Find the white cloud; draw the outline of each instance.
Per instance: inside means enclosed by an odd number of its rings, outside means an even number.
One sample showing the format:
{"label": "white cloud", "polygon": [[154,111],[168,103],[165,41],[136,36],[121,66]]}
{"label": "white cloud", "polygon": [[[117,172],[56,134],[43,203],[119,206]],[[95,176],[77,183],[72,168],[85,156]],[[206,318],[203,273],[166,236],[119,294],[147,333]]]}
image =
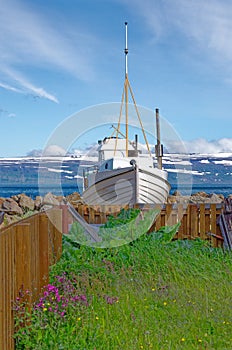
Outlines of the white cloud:
{"label": "white cloud", "polygon": [[2,116],[12,118],[16,117],[16,114],[8,111],[9,110],[7,110],[0,108],[0,118]]}
{"label": "white cloud", "polygon": [[0,82],[0,87],[7,90],[18,93],[23,93],[21,94],[28,93],[35,95],[33,96],[44,98],[56,103],[59,103],[58,99],[53,95],[49,93],[42,88],[34,85],[28,81],[20,74],[12,70],[8,69],[4,71],[7,72],[9,77],[12,79],[12,82],[17,84],[20,88],[3,83]]}
{"label": "white cloud", "polygon": [[16,114],[14,113],[9,113],[8,116],[10,118],[15,118],[16,116]]}
{"label": "white cloud", "polygon": [[[201,139],[197,139],[190,141],[185,141],[184,143],[186,148],[189,153],[202,153],[206,154],[219,153],[223,152],[226,153],[232,153],[232,138],[223,138],[218,140],[210,141],[205,140],[207,139],[199,138]],[[175,153],[175,149],[173,152]]]}
{"label": "white cloud", "polygon": [[204,56],[208,62],[216,62],[222,64],[225,70],[231,72],[230,66],[227,64],[232,62],[232,43],[231,39],[232,33],[232,24],[231,20],[232,14],[232,3],[225,0],[197,0],[193,1],[187,0],[167,0],[163,1],[145,0],[134,0],[132,8],[129,0],[117,0],[126,5],[134,12],[145,19],[144,23],[147,25],[155,39],[165,42],[165,38],[171,36],[175,33],[178,35],[178,42],[183,41],[182,47],[186,53],[188,50],[188,57],[190,60],[198,55],[201,60]]}
{"label": "white cloud", "polygon": [[27,156],[34,157],[40,157],[42,155],[43,151],[40,149],[34,149],[30,151],[27,153]]}
{"label": "white cloud", "polygon": [[[85,49],[93,44],[93,38],[82,33],[76,27],[73,31],[66,20],[64,27],[56,18],[47,16],[46,12],[40,13],[34,9],[30,2],[27,7],[18,1],[12,0],[1,0],[0,15],[0,30],[1,34],[0,49],[1,54],[0,59],[0,71],[5,77],[5,81],[0,84],[2,88],[20,93],[25,91],[50,100],[54,102],[58,102],[57,98],[50,93],[43,87],[38,87],[37,78],[31,77],[29,72],[31,68],[35,69],[47,69],[51,70],[58,69],[69,73],[82,80],[90,80],[93,74],[89,60],[90,55],[86,55]],[[19,77],[19,71],[25,71],[24,76]],[[36,81],[33,84],[28,81]],[[17,80],[17,86],[14,85]]]}
{"label": "white cloud", "polygon": [[7,84],[1,83],[0,81],[0,87],[2,87],[4,89],[15,92],[19,93],[23,93],[23,91],[19,89],[14,87]]}
{"label": "white cloud", "polygon": [[[187,37],[194,40],[200,49],[206,51],[218,59],[227,59],[232,60],[232,45],[231,41],[232,25],[231,21],[232,9],[232,4],[225,1],[218,0],[192,1],[179,0],[174,3],[178,5],[174,8],[172,5],[173,17],[173,24]],[[171,5],[171,1],[169,0],[169,4]],[[194,44],[192,40],[190,44]]]}
{"label": "white cloud", "polygon": [[[195,139],[190,141],[186,141],[174,140],[164,143],[165,152],[170,153],[186,153],[205,154],[228,153],[232,153],[232,138],[224,138],[217,140],[209,141],[203,138],[198,138],[200,139]],[[84,149],[72,149],[71,152],[76,155],[85,154],[89,153],[89,155],[93,153],[96,155],[96,150],[98,146],[97,144],[92,144]],[[147,151],[146,144],[139,144],[143,152]],[[150,149],[154,152],[154,145],[150,145]]]}
{"label": "white cloud", "polygon": [[66,155],[66,151],[61,147],[57,145],[50,145],[46,147],[43,151],[42,155],[45,156],[64,156]]}

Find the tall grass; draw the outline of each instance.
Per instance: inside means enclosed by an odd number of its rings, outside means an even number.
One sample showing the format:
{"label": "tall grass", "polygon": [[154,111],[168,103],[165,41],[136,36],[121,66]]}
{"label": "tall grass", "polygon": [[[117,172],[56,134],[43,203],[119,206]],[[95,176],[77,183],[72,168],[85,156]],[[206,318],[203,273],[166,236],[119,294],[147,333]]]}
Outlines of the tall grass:
{"label": "tall grass", "polygon": [[[30,315],[26,314],[26,320],[21,317],[16,318],[18,329],[16,333],[16,349],[29,349],[106,350],[123,349],[127,350],[144,349],[203,349],[228,350],[232,348],[232,317],[231,306],[232,284],[232,255],[221,250],[209,247],[205,241],[178,241],[166,242],[161,235],[153,234],[143,235],[136,240],[120,247],[105,249],[74,245],[64,237],[62,260],[52,268],[50,285],[45,288],[43,297],[35,305]],[[18,313],[23,304],[18,300]]]}

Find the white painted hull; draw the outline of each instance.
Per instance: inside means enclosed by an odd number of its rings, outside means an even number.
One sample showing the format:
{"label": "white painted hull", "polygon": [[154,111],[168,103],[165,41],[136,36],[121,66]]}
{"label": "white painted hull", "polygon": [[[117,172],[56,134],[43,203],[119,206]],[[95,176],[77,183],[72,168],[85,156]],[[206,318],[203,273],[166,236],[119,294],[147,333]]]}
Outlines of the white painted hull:
{"label": "white painted hull", "polygon": [[106,171],[96,173],[94,184],[87,188],[82,195],[84,202],[90,205],[125,205],[129,204],[129,205],[137,203],[152,204],[165,203],[170,190],[170,186],[167,180],[167,174],[165,171],[154,168],[138,168],[129,167]]}

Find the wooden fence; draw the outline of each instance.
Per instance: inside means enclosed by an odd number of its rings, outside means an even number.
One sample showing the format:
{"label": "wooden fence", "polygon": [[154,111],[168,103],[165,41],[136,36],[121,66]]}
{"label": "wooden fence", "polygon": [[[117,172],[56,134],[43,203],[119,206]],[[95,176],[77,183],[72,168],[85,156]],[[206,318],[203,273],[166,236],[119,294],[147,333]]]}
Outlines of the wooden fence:
{"label": "wooden fence", "polygon": [[[192,239],[199,238],[211,241],[212,246],[217,247],[221,247],[223,244],[223,239],[221,234],[219,225],[217,223],[218,218],[222,212],[223,204],[203,204],[192,204],[188,205],[182,204],[168,204],[162,207],[156,206],[153,207],[160,209],[160,214],[152,226],[150,231],[158,230],[160,227],[168,225],[173,225],[178,222],[182,223],[174,239]],[[100,224],[105,223],[109,215],[115,215],[120,211],[121,207],[119,206],[95,206],[79,205],[75,208],[89,224]],[[137,205],[135,206],[144,210],[148,210],[152,207],[150,205]]]}
{"label": "wooden fence", "polygon": [[[42,213],[36,214],[28,218],[11,225],[0,231],[0,344],[0,350],[13,350],[14,346],[13,337],[14,327],[13,302],[21,289],[33,291],[31,302],[37,299],[43,286],[48,283],[49,273],[49,266],[55,263],[60,256],[62,248],[62,232],[66,234],[73,220],[65,205],[64,207],[51,210],[46,214]],[[222,210],[222,205],[211,204],[189,205],[189,206],[169,204],[162,208],[160,214],[155,223],[153,223],[150,231],[157,230],[162,226],[175,224],[181,220],[181,225],[175,239],[193,239],[198,237],[202,239],[210,240],[213,246],[218,247],[222,246],[223,242],[217,220]],[[122,209],[118,206],[91,206],[79,205],[75,208],[89,224],[100,224],[104,223],[109,215],[115,215]],[[139,206],[145,210],[151,209],[151,206]]]}
{"label": "wooden fence", "polygon": [[[13,303],[21,289],[32,291],[32,296],[29,297],[29,301],[34,301],[39,295],[43,286],[48,283],[49,273],[49,266],[55,263],[60,256],[62,248],[62,235],[49,219],[45,213],[39,213],[11,225],[0,231],[0,326],[0,350],[10,350],[14,349],[14,343],[13,338],[14,326]],[[53,214],[59,217],[62,211],[56,209]]]}

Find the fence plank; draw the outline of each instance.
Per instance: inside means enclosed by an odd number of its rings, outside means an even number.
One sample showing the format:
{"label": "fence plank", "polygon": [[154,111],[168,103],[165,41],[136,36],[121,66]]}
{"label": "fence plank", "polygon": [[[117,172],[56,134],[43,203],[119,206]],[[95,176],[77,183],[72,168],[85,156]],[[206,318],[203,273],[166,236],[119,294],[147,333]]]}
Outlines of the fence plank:
{"label": "fence plank", "polygon": [[89,221],[88,219],[89,224],[95,224],[95,220],[96,212],[94,207],[92,206],[90,206],[89,209]]}
{"label": "fence plank", "polygon": [[57,263],[61,256],[62,252],[62,234],[57,228],[57,227],[52,225],[50,227],[52,234],[53,254],[54,252],[53,263],[53,264]]}
{"label": "fence plank", "polygon": [[47,284],[49,279],[48,277],[49,275],[49,266],[51,262],[52,256],[49,245],[48,223],[48,218],[45,214],[41,214],[39,217],[39,224],[40,228],[39,233],[39,239],[38,243],[39,247],[39,290],[41,290],[44,284]]}
{"label": "fence plank", "polygon": [[[215,236],[216,234],[216,229],[217,225],[216,218],[216,204],[211,204],[210,207],[211,214],[210,216],[211,222],[210,224],[211,228],[210,232],[214,234]],[[216,246],[217,245],[217,241],[216,237],[212,236],[211,237],[211,242],[212,246]]]}
{"label": "fence plank", "polygon": [[21,223],[16,226],[15,237],[15,286],[16,294],[21,288],[24,290],[31,290],[32,285],[31,282],[31,242],[30,227],[30,223]]}
{"label": "fence plank", "polygon": [[34,216],[33,220],[27,220],[28,223],[29,221],[30,226],[31,244],[30,251],[34,253],[32,254],[31,255],[31,291],[33,292],[32,296],[37,295],[39,287],[39,219],[38,221],[39,216],[35,215],[37,216]]}
{"label": "fence plank", "polygon": [[200,206],[200,238],[202,239],[206,239],[205,223],[205,207],[204,203],[201,203]]}
{"label": "fence plank", "polygon": [[211,232],[215,234],[216,234],[216,225],[217,227],[216,220],[216,205],[215,203],[210,205],[211,215]]}
{"label": "fence plank", "polygon": [[196,238],[198,235],[198,218],[197,213],[198,215],[198,210],[197,205],[191,205],[190,207],[189,205],[190,211],[190,217],[189,221],[190,221],[189,233],[191,238]]}
{"label": "fence plank", "polygon": [[179,206],[178,204],[177,212],[178,218],[178,222],[181,222],[181,224],[175,238],[182,239],[183,239],[184,233],[184,224],[183,226],[184,218],[184,214],[185,212],[182,204],[180,204]]}

